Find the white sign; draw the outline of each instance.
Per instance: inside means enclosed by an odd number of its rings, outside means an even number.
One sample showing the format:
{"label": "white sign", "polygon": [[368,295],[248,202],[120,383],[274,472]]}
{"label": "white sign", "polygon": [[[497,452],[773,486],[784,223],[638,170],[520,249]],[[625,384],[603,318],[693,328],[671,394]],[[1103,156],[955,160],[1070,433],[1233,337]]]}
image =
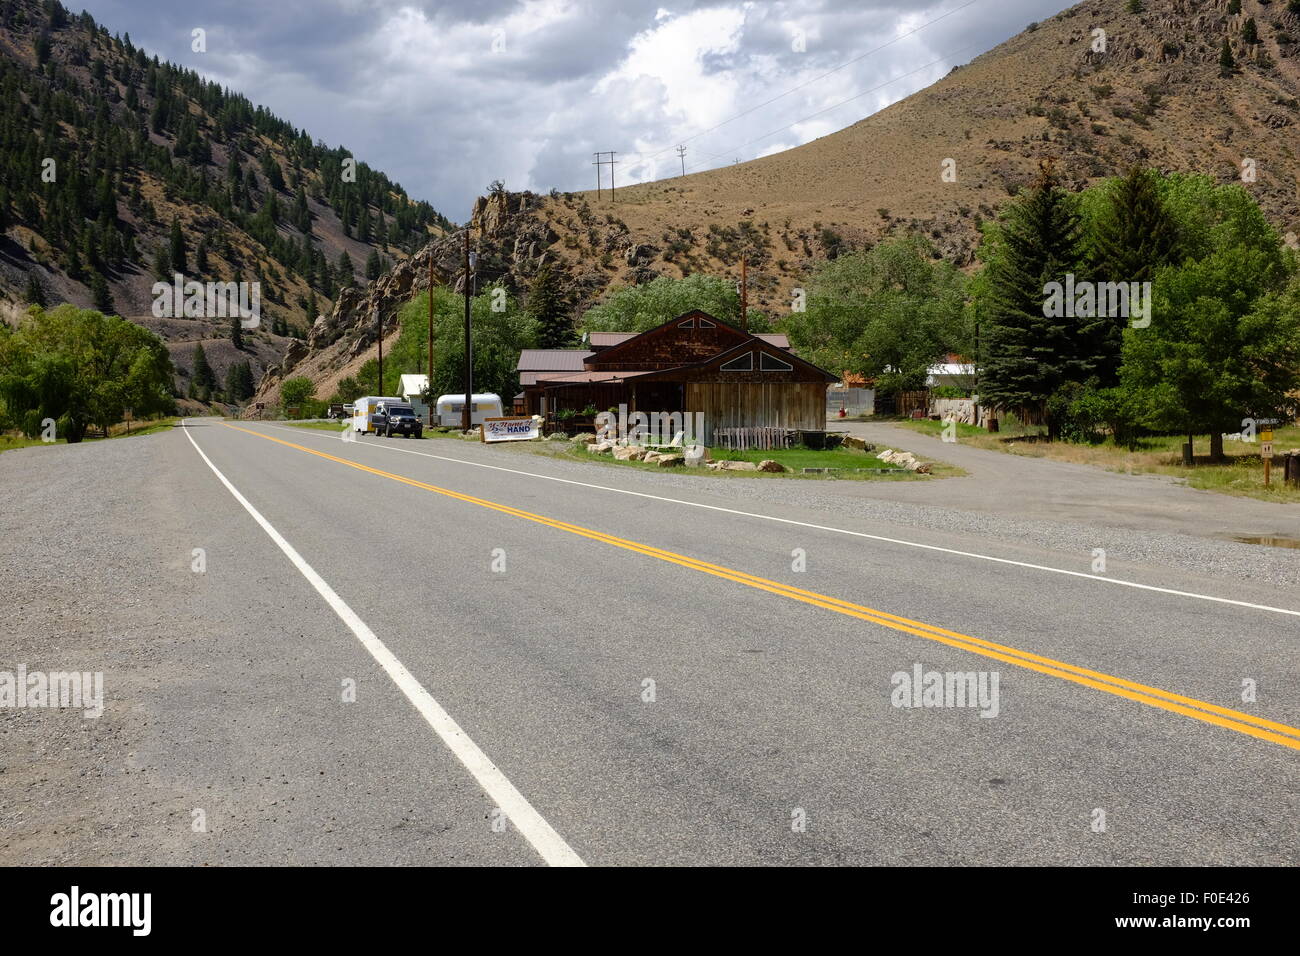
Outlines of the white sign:
{"label": "white sign", "polygon": [[537,439],[541,436],[537,424],[532,417],[513,417],[509,418],[486,418],[481,426],[481,440],[486,443]]}
{"label": "white sign", "polygon": [[1261,442],[1261,458],[1271,459],[1273,456],[1273,449],[1272,442]]}

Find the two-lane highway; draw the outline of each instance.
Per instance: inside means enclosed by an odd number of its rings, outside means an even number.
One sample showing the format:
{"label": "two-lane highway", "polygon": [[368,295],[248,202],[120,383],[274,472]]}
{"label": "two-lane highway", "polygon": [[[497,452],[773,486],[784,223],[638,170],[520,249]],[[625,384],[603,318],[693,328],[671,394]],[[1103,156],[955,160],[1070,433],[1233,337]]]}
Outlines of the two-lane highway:
{"label": "two-lane highway", "polygon": [[[271,425],[203,423],[188,430],[194,462],[222,492],[203,503],[212,536],[256,524],[279,572],[245,586],[283,590],[332,611],[336,626],[304,635],[291,622],[267,641],[289,641],[320,667],[390,685],[390,719],[425,725],[424,750],[454,754],[459,773],[423,782],[423,799],[440,813],[476,785],[480,800],[456,830],[473,863],[476,834],[488,863],[512,840],[551,863],[1019,863],[1294,863],[1300,855],[1296,818],[1300,723],[1295,641],[1300,617],[1276,595],[1164,571],[1139,589],[1065,566],[1060,555],[913,534],[778,506],[760,513],[697,505],[709,496],[620,494],[616,475],[585,482],[558,479],[549,462],[498,450],[491,468],[482,450],[451,442],[343,442],[329,433]],[[921,689],[901,695],[898,676],[917,672],[980,674],[994,706],[922,706]],[[351,740],[361,731],[341,717],[321,730]],[[1259,689],[1255,702],[1242,701],[1243,681]]]}

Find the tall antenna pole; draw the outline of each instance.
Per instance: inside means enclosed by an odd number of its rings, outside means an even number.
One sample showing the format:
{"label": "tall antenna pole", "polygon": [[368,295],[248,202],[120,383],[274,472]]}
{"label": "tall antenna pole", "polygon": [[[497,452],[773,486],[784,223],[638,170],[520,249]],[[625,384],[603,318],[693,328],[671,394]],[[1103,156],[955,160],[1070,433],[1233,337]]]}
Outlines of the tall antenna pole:
{"label": "tall antenna pole", "polygon": [[686,148],[683,144],[676,147],[681,162],[682,176],[686,175],[685,174],[684,159]]}
{"label": "tall antenna pole", "polygon": [[597,158],[592,164],[596,167],[597,179],[597,199],[599,200],[602,186],[601,169],[602,162],[600,158],[601,154],[599,151],[592,154]]}

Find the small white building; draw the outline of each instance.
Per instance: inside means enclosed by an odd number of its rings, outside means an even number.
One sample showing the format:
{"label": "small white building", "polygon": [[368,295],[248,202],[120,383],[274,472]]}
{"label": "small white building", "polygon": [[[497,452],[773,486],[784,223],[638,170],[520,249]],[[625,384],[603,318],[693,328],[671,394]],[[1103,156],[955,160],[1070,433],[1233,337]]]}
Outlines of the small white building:
{"label": "small white building", "polygon": [[428,387],[429,379],[426,374],[402,374],[400,378],[398,391],[401,397],[411,405],[417,417],[427,422],[428,418],[429,407],[423,400],[423,396]]}

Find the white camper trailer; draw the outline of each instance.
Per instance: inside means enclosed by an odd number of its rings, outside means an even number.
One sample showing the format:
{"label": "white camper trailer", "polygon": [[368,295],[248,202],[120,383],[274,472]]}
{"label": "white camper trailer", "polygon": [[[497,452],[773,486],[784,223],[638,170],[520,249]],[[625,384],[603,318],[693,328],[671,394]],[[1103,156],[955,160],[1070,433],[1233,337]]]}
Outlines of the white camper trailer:
{"label": "white camper trailer", "polygon": [[[497,418],[504,417],[502,402],[498,394],[490,393],[476,393],[471,396],[471,425],[481,425],[485,418]],[[464,393],[459,394],[447,394],[439,396],[436,403],[436,414],[439,425],[449,427],[461,426],[464,406]]]}
{"label": "white camper trailer", "polygon": [[392,405],[406,404],[402,398],[390,396],[366,396],[353,401],[352,430],[357,432],[368,433],[374,430],[372,417],[378,410],[378,406],[385,403]]}

